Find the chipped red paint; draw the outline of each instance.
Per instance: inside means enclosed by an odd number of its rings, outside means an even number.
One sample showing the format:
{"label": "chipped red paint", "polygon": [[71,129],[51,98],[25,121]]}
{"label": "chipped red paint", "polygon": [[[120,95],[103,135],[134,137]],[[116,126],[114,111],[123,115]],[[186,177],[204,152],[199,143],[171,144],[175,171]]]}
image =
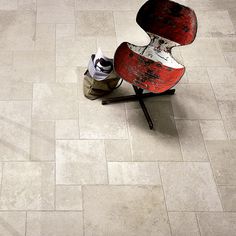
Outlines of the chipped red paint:
{"label": "chipped red paint", "polygon": [[132,51],[128,46],[126,42],[123,42],[118,48],[115,54],[115,59],[114,57],[115,65],[115,69],[120,76],[122,78],[134,85],[143,89],[151,91],[155,93],[160,93],[165,91],[171,88],[180,80],[184,73],[185,68],[174,69],[166,66],[158,62],[153,61],[139,54]]}
{"label": "chipped red paint", "polygon": [[[148,33],[154,34],[170,40],[182,45],[190,44],[195,39],[197,28],[197,20],[194,11],[189,8],[168,0],[149,0],[140,8],[136,19],[138,24]],[[160,62],[147,58],[142,55],[135,52],[128,47],[128,43],[124,42],[117,48],[114,59],[114,63],[115,69],[119,76],[125,80],[143,89],[148,90],[154,93],[161,93],[173,87],[181,78],[185,72],[185,68],[172,68],[164,65]]]}

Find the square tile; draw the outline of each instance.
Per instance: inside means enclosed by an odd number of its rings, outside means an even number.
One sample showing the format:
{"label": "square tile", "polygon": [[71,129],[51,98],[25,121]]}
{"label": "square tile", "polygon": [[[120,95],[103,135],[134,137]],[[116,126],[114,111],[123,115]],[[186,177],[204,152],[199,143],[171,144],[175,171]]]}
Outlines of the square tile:
{"label": "square tile", "polygon": [[202,120],[201,122],[200,120],[200,125],[204,140],[227,140],[227,135],[225,130],[223,121],[221,120]]}
{"label": "square tile", "polygon": [[204,212],[200,213],[197,213],[198,220],[201,233],[201,235],[206,236],[204,235],[211,236],[222,236],[220,235],[234,236],[236,231],[236,213],[223,213]]}
{"label": "square tile", "polygon": [[[146,104],[154,123],[154,130],[150,130],[144,115],[141,109],[128,109],[127,112],[131,145],[133,156],[133,160],[138,161],[156,161],[161,160],[165,161],[170,160],[182,160],[182,156],[176,128],[174,120],[171,115],[167,113],[161,108],[161,104],[165,104],[162,102],[158,103],[154,103]],[[157,112],[160,111],[160,113]]]}
{"label": "square tile", "polygon": [[28,212],[27,217],[27,232],[26,236],[43,236],[47,235],[54,236],[82,236],[83,234],[83,224],[82,213],[80,212]]}
{"label": "square tile", "polygon": [[82,210],[82,191],[81,186],[56,186],[56,209],[59,210],[69,210],[73,211],[78,210]]}
{"label": "square tile", "polygon": [[79,139],[79,133],[78,120],[57,120],[56,123],[56,139]]}
{"label": "square tile", "polygon": [[184,162],[174,163],[160,163],[160,171],[162,179],[166,202],[168,211],[222,211],[220,199],[217,192],[216,185],[214,181],[210,165],[209,163],[198,163],[194,162],[188,163]]}
{"label": "square tile", "polygon": [[0,226],[0,235],[3,236],[10,236],[14,235],[21,236],[25,236],[26,215],[26,213],[24,212],[0,212],[1,223]]}
{"label": "square tile", "polygon": [[32,162],[15,162],[13,163],[4,163],[3,172],[2,190],[0,204],[0,209],[5,210],[54,210],[54,166],[52,163]]}
{"label": "square tile", "polygon": [[[18,10],[20,11],[0,11],[0,26],[1,30],[0,41],[0,50],[29,50],[34,49],[34,45],[35,23],[35,12],[31,11],[24,11]],[[7,1],[8,5],[11,1]]]}
{"label": "square tile", "polygon": [[53,161],[55,158],[55,125],[53,121],[33,121],[32,123],[31,138],[31,160],[46,161]]}
{"label": "square tile", "polygon": [[141,235],[145,236],[156,235],[154,236],[163,235],[167,236],[171,235],[168,223],[168,219],[165,207],[163,193],[160,187],[122,186],[84,186],[84,211],[85,231],[85,235],[95,235],[99,236],[108,235],[121,236],[125,235],[134,236]]}
{"label": "square tile", "polygon": [[29,160],[30,148],[30,139],[31,117],[31,102],[25,101],[0,101],[0,137],[1,141],[0,146],[0,161],[16,161]]}
{"label": "square tile", "polygon": [[108,162],[108,168],[109,184],[126,185],[161,185],[161,182],[159,170],[158,163],[152,162]]}
{"label": "square tile", "polygon": [[236,141],[231,140],[233,141],[207,141],[206,144],[210,159],[213,170],[217,184],[222,185],[235,185],[236,183],[236,174],[235,170],[236,166],[236,161],[235,157],[236,149]]}
{"label": "square tile", "polygon": [[95,103],[91,103],[79,102],[79,118],[80,138],[83,139],[127,139],[128,137],[126,121],[125,109],[123,104],[115,104],[103,106],[99,104]]}
{"label": "square tile", "polygon": [[46,82],[50,83],[55,81],[55,56],[53,52],[51,51],[42,51],[38,50],[40,51],[20,51],[14,52],[13,59],[13,66],[14,71],[13,71],[15,79],[19,81],[26,82]]}
{"label": "square tile", "polygon": [[200,233],[198,227],[197,219],[195,215],[195,213],[189,212],[170,212],[168,213],[171,227],[172,233],[173,236],[200,236]]}
{"label": "square tile", "polygon": [[236,211],[236,186],[218,186],[218,189],[221,197],[221,201],[223,206],[224,211]]}
{"label": "square tile", "polygon": [[113,17],[113,12],[111,11],[96,11],[92,10],[94,11],[77,11],[76,14],[76,35],[80,37],[83,36],[115,36],[115,29]]}
{"label": "square tile", "polygon": [[208,159],[207,153],[206,151],[204,142],[199,123],[198,121],[190,120],[176,120],[176,125],[178,132],[180,143],[184,161],[207,161]]}
{"label": "square tile", "polygon": [[105,153],[104,142],[100,140],[58,140],[56,143],[56,180],[57,184],[69,185],[73,185],[90,184],[107,184],[107,169],[105,157]]}
{"label": "square tile", "polygon": [[214,94],[210,85],[206,84],[181,84],[175,89],[177,90],[175,96],[171,97],[172,98],[172,102],[174,113],[175,118],[186,119],[221,119],[220,115],[216,100]]}
{"label": "square tile", "polygon": [[130,142],[129,140],[105,140],[105,144],[106,158],[108,161],[132,161],[132,155],[131,151]]}

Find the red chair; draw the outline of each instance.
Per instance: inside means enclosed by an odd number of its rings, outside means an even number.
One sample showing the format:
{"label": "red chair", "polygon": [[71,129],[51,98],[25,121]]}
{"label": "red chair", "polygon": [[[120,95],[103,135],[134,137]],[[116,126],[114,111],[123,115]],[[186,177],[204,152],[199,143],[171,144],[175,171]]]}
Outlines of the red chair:
{"label": "red chair", "polygon": [[[166,0],[149,0],[141,7],[136,17],[136,21],[139,25],[150,37],[150,43],[146,46],[137,46],[124,41],[116,50],[114,58],[114,66],[117,73],[123,79],[132,84],[136,95],[133,95],[106,99],[102,101],[103,105],[110,103],[131,100],[138,100],[143,110],[149,125],[150,129],[153,129],[153,124],[142,98],[164,95],[172,95],[175,93],[175,89],[170,89],[179,82],[185,71],[185,67],[177,62],[172,56],[171,53],[172,48],[176,46],[186,45],[192,43],[195,38],[197,30],[197,19],[193,10],[187,7],[172,1]],[[144,89],[150,91],[149,93],[144,93]]]}

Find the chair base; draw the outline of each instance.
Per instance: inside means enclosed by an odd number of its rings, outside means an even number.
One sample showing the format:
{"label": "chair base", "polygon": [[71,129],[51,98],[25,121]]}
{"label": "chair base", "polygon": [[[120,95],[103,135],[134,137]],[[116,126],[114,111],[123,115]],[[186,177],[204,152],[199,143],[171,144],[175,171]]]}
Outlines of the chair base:
{"label": "chair base", "polygon": [[175,91],[175,89],[171,89],[166,91],[162,93],[154,94],[156,93],[143,93],[144,90],[133,85],[134,91],[135,91],[135,95],[122,96],[120,97],[109,98],[102,100],[102,105],[104,105],[112,103],[116,103],[126,101],[133,101],[138,100],[141,107],[143,111],[147,121],[150,129],[152,130],[154,126],[153,127],[153,123],[148,111],[144,103],[143,98],[153,97],[167,95],[174,95]]}

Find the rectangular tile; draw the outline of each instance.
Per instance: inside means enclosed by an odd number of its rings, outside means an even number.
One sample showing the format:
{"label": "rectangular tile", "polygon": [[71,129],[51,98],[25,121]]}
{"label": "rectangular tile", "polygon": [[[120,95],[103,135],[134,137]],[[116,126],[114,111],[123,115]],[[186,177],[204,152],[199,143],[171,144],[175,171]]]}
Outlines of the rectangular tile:
{"label": "rectangular tile", "polygon": [[188,120],[176,120],[176,125],[178,132],[180,143],[184,161],[207,161],[208,159],[207,153],[206,151],[204,142],[199,123],[198,121]]}
{"label": "rectangular tile", "polygon": [[216,179],[217,184],[224,185],[235,185],[236,183],[236,171],[235,173],[236,163],[235,157],[236,149],[236,140],[231,140],[233,141],[207,141],[206,144],[214,174]]}
{"label": "rectangular tile", "polygon": [[[68,67],[59,66],[61,67],[56,67],[56,81],[60,83],[77,83],[78,78],[76,78],[78,77],[77,72],[77,68],[75,67],[66,66]],[[79,78],[79,79],[83,79],[81,78]]]}
{"label": "rectangular tile", "polygon": [[52,163],[32,162],[14,162],[12,163],[4,163],[3,176],[1,197],[0,204],[0,209],[5,210],[54,210],[54,166]]}
{"label": "rectangular tile", "polygon": [[21,236],[25,236],[26,215],[26,213],[24,212],[0,212],[0,217],[1,221],[0,228],[0,235],[3,236],[10,236],[14,235]]}
{"label": "rectangular tile", "polygon": [[222,236],[220,235],[234,236],[236,231],[236,213],[222,213],[205,212],[201,213],[197,213],[201,235],[206,236],[204,235],[211,236]]}
{"label": "rectangular tile", "polygon": [[63,236],[67,235],[74,236],[82,236],[83,234],[83,224],[82,213],[80,212],[29,212],[27,215],[27,232],[26,236],[43,236],[47,235],[54,236]]}
{"label": "rectangular tile", "polygon": [[181,162],[177,163],[177,162],[170,163],[166,162],[167,163],[160,163],[160,170],[165,196],[168,211],[222,211],[222,208],[220,200],[213,177],[210,165],[209,163],[204,163],[190,162],[192,163]]}
{"label": "rectangular tile", "polygon": [[71,139],[71,140],[75,139],[79,139],[79,131],[78,120],[57,120],[56,123],[56,134],[55,132],[56,139]]}
{"label": "rectangular tile", "polygon": [[131,236],[144,235],[157,235],[155,236],[163,235],[167,236],[171,235],[166,212],[163,193],[160,187],[134,186],[84,186],[84,213],[85,235],[94,235],[101,236],[106,235],[123,236],[127,235]]}
{"label": "rectangular tile", "polygon": [[221,84],[226,84],[231,83],[229,84],[236,83],[236,70],[234,68],[228,67],[208,67],[207,70],[210,80],[212,84],[218,83]]}
{"label": "rectangular tile", "polygon": [[58,140],[56,143],[56,180],[57,184],[73,185],[90,184],[107,184],[107,169],[106,165],[104,145],[103,141],[99,140]]}
{"label": "rectangular tile", "polygon": [[223,206],[224,211],[236,211],[236,186],[218,186],[218,189],[221,197],[221,201]]}
{"label": "rectangular tile", "polygon": [[161,185],[160,175],[159,170],[158,163],[152,162],[108,162],[108,168],[109,184],[126,185]]}

